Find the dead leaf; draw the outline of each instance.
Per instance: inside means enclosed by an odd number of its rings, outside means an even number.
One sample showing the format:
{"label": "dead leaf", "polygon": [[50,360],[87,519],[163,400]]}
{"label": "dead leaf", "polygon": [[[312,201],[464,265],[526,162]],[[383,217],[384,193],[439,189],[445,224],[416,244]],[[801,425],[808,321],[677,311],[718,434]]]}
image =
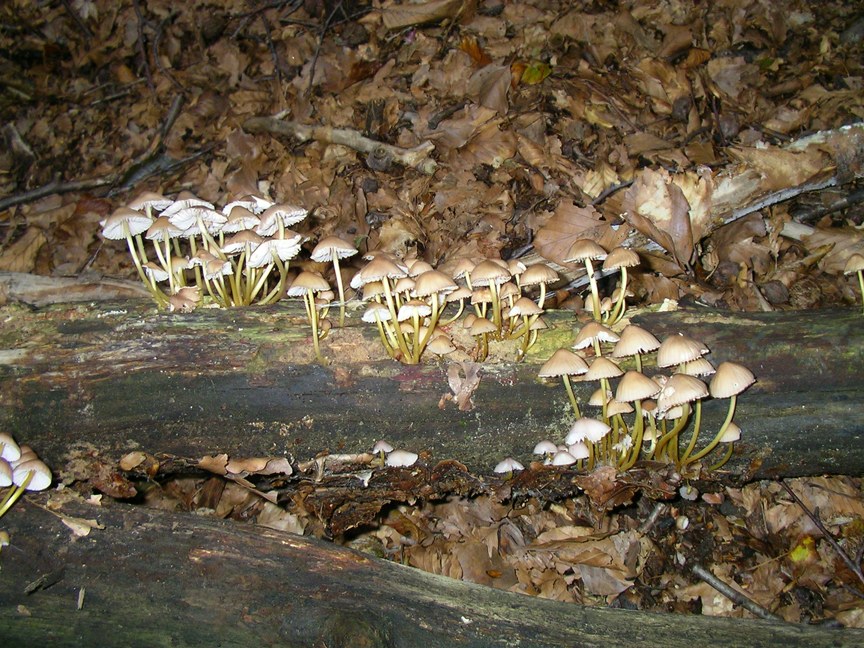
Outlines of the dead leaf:
{"label": "dead leaf", "polygon": [[73,540],[78,538],[85,537],[94,529],[103,530],[105,527],[96,520],[73,517],[61,514],[58,514],[61,520],[66,526],[72,530],[73,534]]}
{"label": "dead leaf", "polygon": [[552,216],[536,233],[534,243],[537,252],[546,259],[563,265],[572,244],[578,239],[587,238],[596,241],[607,250],[614,248],[626,238],[629,229],[625,227],[613,228],[593,206],[578,207],[572,201],[562,200],[558,205]]}
{"label": "dead leaf", "polygon": [[33,271],[36,265],[36,259],[41,249],[49,241],[42,230],[36,227],[28,227],[22,235],[0,253],[0,271],[29,273]]}
{"label": "dead leaf", "polygon": [[391,4],[382,10],[383,25],[390,30],[396,30],[415,25],[437,22],[458,15],[462,8],[463,0],[434,0],[429,2],[413,3],[406,3],[399,5]]}

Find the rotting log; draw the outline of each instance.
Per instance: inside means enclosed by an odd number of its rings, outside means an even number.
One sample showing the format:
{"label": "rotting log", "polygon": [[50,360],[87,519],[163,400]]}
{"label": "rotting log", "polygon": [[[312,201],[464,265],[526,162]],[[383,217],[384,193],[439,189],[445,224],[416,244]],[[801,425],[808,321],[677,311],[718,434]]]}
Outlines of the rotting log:
{"label": "rotting log", "polygon": [[[527,458],[536,440],[563,437],[572,418],[562,384],[538,380],[537,369],[558,347],[571,345],[576,324],[572,313],[550,313],[550,326],[522,363],[497,360],[482,364],[471,411],[461,411],[452,403],[438,403],[450,390],[447,379],[448,361],[406,366],[387,358],[373,328],[351,312],[345,329],[334,329],[322,345],[330,365],[315,363],[301,305],[286,301],[269,308],[203,309],[187,314],[158,312],[149,301],[56,304],[39,309],[11,302],[0,308],[0,424],[22,442],[30,443],[56,470],[62,468],[71,449],[83,447],[113,461],[132,449],[191,458],[222,452],[235,456],[287,456],[303,460],[322,452],[361,452],[382,436],[398,446],[440,459],[455,458],[477,472],[487,472],[503,455]],[[734,359],[750,367],[759,381],[739,398],[736,419],[745,434],[723,474],[741,479],[833,473],[864,474],[864,408],[860,402],[864,361],[864,329],[858,309],[734,314],[698,308],[638,315],[634,320],[661,337],[681,331],[707,344],[713,363]],[[716,430],[725,414],[726,401],[707,401],[703,430]],[[575,383],[579,399],[584,401],[597,385]]]}
{"label": "rotting log", "polygon": [[[658,646],[672,648],[702,645],[753,647],[783,646],[812,648],[854,646],[864,644],[864,631],[692,615],[665,615],[626,610],[585,607],[514,594],[436,576],[315,540],[266,528],[118,504],[101,507],[71,502],[62,507],[63,514],[98,520],[103,528],[73,542],[66,526],[52,514],[23,500],[4,520],[14,542],[0,554],[0,633],[6,645],[113,646],[156,648],[162,646],[248,646],[413,648],[520,646],[524,648]],[[44,495],[32,499],[44,504]]]}

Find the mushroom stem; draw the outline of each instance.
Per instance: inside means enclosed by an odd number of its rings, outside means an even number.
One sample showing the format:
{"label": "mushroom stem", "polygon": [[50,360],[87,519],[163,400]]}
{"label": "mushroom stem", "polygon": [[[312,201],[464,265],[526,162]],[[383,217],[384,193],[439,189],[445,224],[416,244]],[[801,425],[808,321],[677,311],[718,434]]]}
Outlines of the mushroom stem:
{"label": "mushroom stem", "polygon": [[861,292],[862,296],[862,314],[864,314],[864,271],[858,269],[857,273],[859,284],[859,288]]}
{"label": "mushroom stem", "polygon": [[570,379],[568,374],[562,374],[563,381],[572,407],[573,407],[574,413],[577,419],[581,418],[581,414],[573,391]]}
{"label": "mushroom stem", "polygon": [[276,285],[259,303],[262,305],[266,305],[275,302],[284,292],[286,288],[285,281],[287,274],[287,269],[286,264],[282,262],[278,255],[274,253],[274,261],[279,271],[279,279]]}
{"label": "mushroom stem", "polygon": [[614,306],[607,319],[607,324],[613,325],[622,319],[625,311],[626,311],[626,290],[628,278],[627,275],[627,268],[623,265],[620,269],[621,273],[621,284],[619,290],[619,297]]}
{"label": "mushroom stem", "polygon": [[9,491],[6,496],[0,504],[0,517],[2,517],[20,497],[26,490],[33,478],[35,471],[30,470],[27,474],[27,476],[20,486],[16,486]]}
{"label": "mushroom stem", "polygon": [[343,282],[342,280],[338,255],[335,249],[331,253],[331,257],[335,275],[339,300],[339,305],[340,309],[339,314],[339,328],[344,327],[345,313],[345,300]]}
{"label": "mushroom stem", "polygon": [[633,466],[640,455],[644,428],[644,419],[641,407],[641,401],[637,399],[634,403],[635,415],[633,431],[633,445],[628,457],[619,467],[622,471],[627,470]]}
{"label": "mushroom stem", "polygon": [[673,451],[667,454],[672,460],[677,462],[677,452],[674,445],[670,444],[677,443],[677,437],[680,432],[686,425],[689,419],[690,409],[690,405],[686,403],[682,405],[683,410],[681,415],[676,421],[672,428],[662,436],[655,448],[655,459],[661,460],[667,445],[669,444]]}
{"label": "mushroom stem", "polygon": [[[692,461],[695,461],[695,458],[688,459],[694,448],[699,434],[699,430],[701,422],[701,398],[696,401],[695,407],[694,428],[690,440],[686,449],[677,462],[679,469]],[[716,441],[719,441],[720,437],[716,437]],[[713,449],[713,445],[709,444],[711,449]],[[700,456],[704,456],[704,454],[700,454]]]}
{"label": "mushroom stem", "polygon": [[306,308],[312,330],[313,345],[316,357],[321,364],[327,364],[321,353],[320,347],[318,325],[318,318],[317,307],[315,303],[315,298],[312,290],[306,290],[304,297]]}
{"label": "mushroom stem", "polygon": [[592,309],[594,320],[600,323],[601,319],[599,294],[593,265],[590,259],[585,258],[584,261],[589,280],[592,298]]}
{"label": "mushroom stem", "polygon": [[[690,452],[692,452],[692,440],[690,446],[687,451],[682,456],[680,462],[682,467],[688,464],[699,460],[707,455],[716,447],[723,436],[732,420],[736,405],[737,395],[731,395],[726,418],[712,441],[700,451],[690,457]],[[729,459],[727,457],[720,465]]]}
{"label": "mushroom stem", "polygon": [[729,442],[727,450],[722,459],[708,468],[709,471],[713,471],[718,469],[724,465],[731,457],[733,450],[734,442]]}

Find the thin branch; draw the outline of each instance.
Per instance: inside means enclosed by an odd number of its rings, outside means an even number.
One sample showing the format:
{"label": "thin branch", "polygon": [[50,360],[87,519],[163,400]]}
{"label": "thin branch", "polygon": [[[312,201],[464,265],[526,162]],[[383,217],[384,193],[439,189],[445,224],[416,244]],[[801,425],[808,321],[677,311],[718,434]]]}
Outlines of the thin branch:
{"label": "thin branch", "polygon": [[293,137],[302,143],[310,140],[343,145],[376,158],[390,157],[394,161],[402,165],[413,167],[428,175],[433,174],[438,164],[429,156],[435,147],[432,142],[427,141],[411,149],[405,149],[364,137],[357,131],[350,129],[340,129],[324,126],[311,126],[291,121],[287,121],[272,117],[254,117],[245,121],[242,128],[250,133],[266,132]]}
{"label": "thin branch", "polygon": [[785,620],[769,611],[718,578],[699,564],[695,564],[690,568],[693,574],[725,596],[735,604],[747,610],[756,616],[763,619],[773,621],[785,622]]}

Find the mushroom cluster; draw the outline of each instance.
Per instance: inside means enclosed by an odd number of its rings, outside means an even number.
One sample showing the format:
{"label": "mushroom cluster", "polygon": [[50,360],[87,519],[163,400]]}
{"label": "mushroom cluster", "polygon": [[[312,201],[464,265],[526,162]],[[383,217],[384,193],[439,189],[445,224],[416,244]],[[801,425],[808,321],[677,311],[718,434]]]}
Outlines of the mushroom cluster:
{"label": "mushroom cluster", "polygon": [[[708,469],[720,468],[731,457],[734,441],[740,437],[740,428],[732,422],[738,395],[755,382],[755,377],[745,366],[732,362],[723,362],[716,368],[704,357],[709,351],[706,346],[682,334],[671,335],[662,342],[643,328],[630,324],[619,335],[599,322],[589,322],[579,331],[572,349],[560,349],[539,369],[540,378],[562,378],[576,419],[562,447],[552,445],[534,448],[556,466],[562,461],[592,468],[598,464],[611,465],[625,471],[641,459],[671,462],[681,471],[707,457],[722,443],[726,451]],[[702,423],[702,401],[710,397],[729,400],[726,419],[709,441],[699,440]],[[599,409],[599,415],[593,418],[583,416],[572,388],[572,381],[599,383],[587,405]],[[669,373],[645,374],[643,368],[646,360]],[[619,364],[631,361],[634,368],[626,371]],[[569,452],[569,457],[557,457],[558,452]],[[702,381],[708,376],[712,376],[709,385]]]}
{"label": "mushroom cluster", "polygon": [[230,202],[221,209],[187,192],[180,193],[174,200],[153,192],[145,192],[101,222],[103,236],[108,239],[125,241],[140,278],[160,308],[185,311],[192,310],[204,295],[209,295],[216,304],[224,307],[272,303],[285,294],[288,263],[300,252],[305,237],[289,228],[306,218],[307,210],[287,204],[275,204],[261,197],[249,195]]}
{"label": "mushroom cluster", "polygon": [[[463,318],[463,325],[477,340],[473,355],[480,362],[487,357],[490,339],[520,341],[516,359],[521,359],[536,340],[539,332],[546,324],[541,320],[547,285],[559,279],[554,270],[542,263],[526,266],[520,262],[485,259],[473,262],[466,259],[456,265],[451,274],[447,274],[418,259],[400,259],[386,253],[377,253],[368,257],[368,263],[352,278],[351,287],[360,292],[368,304],[362,319],[377,326],[382,344],[390,356],[408,364],[418,364],[426,348],[440,356],[456,349],[443,327],[454,322],[467,310],[472,310]],[[444,312],[449,306],[454,312],[445,317]],[[534,299],[528,296],[533,289],[538,293]]]}
{"label": "mushroom cluster", "polygon": [[25,491],[38,491],[46,489],[51,483],[52,479],[51,471],[29,446],[23,445],[19,446],[11,435],[0,432],[0,495],[0,518],[9,510]]}

